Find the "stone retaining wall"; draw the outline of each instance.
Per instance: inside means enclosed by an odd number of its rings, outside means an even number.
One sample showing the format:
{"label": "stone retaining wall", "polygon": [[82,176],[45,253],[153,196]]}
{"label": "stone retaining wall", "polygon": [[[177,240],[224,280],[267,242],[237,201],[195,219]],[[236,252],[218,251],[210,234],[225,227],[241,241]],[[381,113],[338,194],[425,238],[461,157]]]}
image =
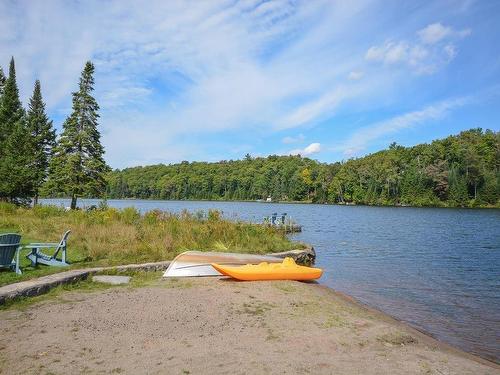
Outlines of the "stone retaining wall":
{"label": "stone retaining wall", "polygon": [[[47,292],[58,285],[76,282],[85,279],[90,275],[102,272],[111,271],[119,272],[136,271],[155,271],[164,270],[168,268],[170,261],[163,261],[152,263],[123,265],[110,267],[100,267],[76,270],[71,270],[50,275],[34,279],[7,285],[0,287],[0,305],[4,304],[8,301],[16,298],[23,297],[36,296]],[[309,265],[313,265],[316,257],[315,250],[311,247],[306,249],[292,250],[279,253],[267,254],[283,258],[288,256],[294,258],[298,264]]]}
{"label": "stone retaining wall", "polygon": [[51,289],[59,285],[76,282],[87,278],[89,275],[112,270],[117,272],[138,271],[152,271],[165,270],[171,261],[162,261],[162,262],[139,264],[134,264],[110,267],[100,267],[77,270],[71,270],[50,275],[34,279],[7,285],[0,287],[0,305],[4,304],[8,301],[16,298],[23,297],[35,296],[46,293]]}

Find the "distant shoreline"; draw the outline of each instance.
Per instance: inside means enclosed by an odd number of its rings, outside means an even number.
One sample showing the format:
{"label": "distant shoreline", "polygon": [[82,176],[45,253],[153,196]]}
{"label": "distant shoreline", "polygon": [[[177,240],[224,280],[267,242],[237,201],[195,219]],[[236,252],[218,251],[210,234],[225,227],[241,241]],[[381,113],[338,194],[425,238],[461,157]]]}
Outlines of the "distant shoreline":
{"label": "distant shoreline", "polygon": [[[326,202],[322,203],[309,201],[271,201],[271,202],[255,200],[224,200],[202,199],[185,199],[181,200],[149,198],[132,198],[127,198],[78,198],[80,200],[121,201],[148,201],[155,202],[153,201],[164,202],[200,202],[245,203],[279,204],[288,204],[292,205],[299,204],[311,205],[344,206],[378,207],[401,208],[428,208],[451,209],[500,209],[500,206],[487,206],[467,207],[455,206],[433,205],[416,206],[410,205],[380,205],[349,203],[332,203]],[[39,200],[69,200],[72,198],[64,197],[44,197]]]}

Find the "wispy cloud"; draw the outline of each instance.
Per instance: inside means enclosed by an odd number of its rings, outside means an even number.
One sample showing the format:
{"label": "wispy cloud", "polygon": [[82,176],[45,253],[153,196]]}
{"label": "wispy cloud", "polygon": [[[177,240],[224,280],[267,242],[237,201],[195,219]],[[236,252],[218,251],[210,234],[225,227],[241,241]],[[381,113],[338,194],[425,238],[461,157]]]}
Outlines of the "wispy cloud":
{"label": "wispy cloud", "polygon": [[423,43],[428,44],[435,44],[440,41],[446,38],[454,36],[461,38],[467,36],[471,34],[471,29],[466,29],[457,31],[452,28],[448,26],[444,26],[440,22],[431,24],[424,28],[418,31],[417,34]]}
{"label": "wispy cloud", "polygon": [[325,115],[331,115],[332,113],[342,101],[355,95],[355,88],[344,86],[325,93],[319,97],[306,103],[301,105],[283,118],[277,123],[276,128],[282,130],[297,127],[311,122]]}
{"label": "wispy cloud", "polygon": [[300,134],[296,136],[287,136],[282,139],[282,143],[287,144],[297,143],[300,142],[304,141],[305,137],[303,134]]}
{"label": "wispy cloud", "polygon": [[[310,155],[318,152],[338,134],[349,135],[368,120],[355,119],[355,123],[343,126],[337,117],[347,110],[375,112],[390,102],[397,89],[422,77],[393,74],[396,66],[422,74],[437,73],[460,53],[460,41],[471,32],[467,29],[459,30],[448,25],[450,16],[437,23],[433,16],[446,6],[430,4],[420,7],[433,17],[422,17],[418,24],[428,26],[419,30],[414,23],[405,24],[403,16],[400,26],[387,21],[385,12],[379,12],[386,4],[363,0],[342,1],[316,0],[301,2],[286,0],[199,1],[195,2],[150,0],[147,7],[134,0],[69,2],[63,0],[35,1],[0,2],[0,62],[5,68],[11,55],[15,55],[20,89],[25,104],[31,92],[34,79],[40,79],[49,112],[59,127],[71,108],[71,92],[76,90],[79,75],[86,59],[92,59],[96,65],[96,96],[101,108],[100,120],[107,161],[114,167],[205,158],[239,152],[274,153],[283,144],[296,144],[298,153]],[[327,134],[317,138],[306,132],[327,123]],[[405,10],[393,3],[391,12],[403,14]],[[313,143],[302,149],[306,139],[319,139],[321,143]]]}
{"label": "wispy cloud", "polygon": [[432,121],[443,117],[450,113],[453,109],[460,107],[468,103],[470,99],[465,97],[461,97],[442,101],[418,110],[399,115],[391,118],[362,128],[354,132],[353,135],[341,144],[334,147],[335,150],[343,152],[345,156],[350,157],[358,155],[366,149],[367,145],[376,140],[385,136],[399,132],[399,131],[423,124],[428,121]]}
{"label": "wispy cloud", "polygon": [[357,80],[361,79],[364,75],[365,74],[361,71],[351,71],[348,76],[349,79],[352,80]]}
{"label": "wispy cloud", "polygon": [[368,49],[365,55],[367,61],[381,62],[387,65],[403,64],[409,67],[417,73],[422,74],[430,74],[434,73],[454,59],[457,53],[457,50],[453,40],[469,36],[472,30],[468,29],[457,31],[448,26],[444,26],[440,23],[434,23],[416,32],[418,39],[409,41],[405,40],[397,41],[389,40],[381,45],[373,46]]}

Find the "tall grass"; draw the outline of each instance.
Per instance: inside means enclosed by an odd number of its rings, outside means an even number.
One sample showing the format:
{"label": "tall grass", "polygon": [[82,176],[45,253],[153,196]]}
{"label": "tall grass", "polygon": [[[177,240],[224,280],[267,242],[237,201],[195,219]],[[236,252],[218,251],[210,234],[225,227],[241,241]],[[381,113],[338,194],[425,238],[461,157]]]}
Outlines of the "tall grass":
{"label": "tall grass", "polygon": [[[179,214],[174,214],[157,210],[141,215],[136,209],[131,207],[120,210],[112,208],[90,211],[67,211],[55,206],[38,206],[33,209],[19,208],[12,205],[0,202],[0,233],[13,232],[20,233],[23,237],[23,243],[34,242],[57,242],[66,230],[71,229],[68,245],[68,257],[74,268],[167,260],[186,250],[223,251],[257,253],[264,253],[288,250],[303,246],[289,240],[284,234],[271,228],[239,222],[233,222],[222,219],[218,211],[211,211],[206,215],[201,213],[191,214],[186,211]],[[24,256],[28,251],[24,251],[22,265],[24,274],[21,278],[10,271],[0,271],[0,285],[43,274],[62,271],[58,268],[40,266],[35,269],[28,268],[29,262]]]}

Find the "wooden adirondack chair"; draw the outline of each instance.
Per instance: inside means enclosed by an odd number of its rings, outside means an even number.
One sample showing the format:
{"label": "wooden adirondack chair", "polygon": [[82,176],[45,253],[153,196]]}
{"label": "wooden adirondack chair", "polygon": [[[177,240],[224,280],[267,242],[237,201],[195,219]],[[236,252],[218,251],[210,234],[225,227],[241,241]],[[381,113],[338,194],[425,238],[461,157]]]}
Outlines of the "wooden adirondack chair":
{"label": "wooden adirondack chair", "polygon": [[[5,268],[9,268],[15,271],[18,275],[22,274],[22,273],[19,267],[19,256],[22,245],[20,247],[21,235],[17,234],[9,233],[7,234],[0,234],[0,267]],[[14,260],[14,256],[17,258]]]}
{"label": "wooden adirondack chair", "polygon": [[[31,253],[27,255],[27,258],[31,260],[32,266],[36,266],[38,263],[50,266],[57,266],[62,267],[69,266],[69,263],[66,262],[66,255],[67,239],[71,231],[69,230],[64,233],[64,235],[59,243],[31,243],[24,247],[31,249]],[[54,255],[48,255],[42,252],[41,249],[49,249],[51,248],[55,249]],[[61,251],[61,259],[56,258]]]}

